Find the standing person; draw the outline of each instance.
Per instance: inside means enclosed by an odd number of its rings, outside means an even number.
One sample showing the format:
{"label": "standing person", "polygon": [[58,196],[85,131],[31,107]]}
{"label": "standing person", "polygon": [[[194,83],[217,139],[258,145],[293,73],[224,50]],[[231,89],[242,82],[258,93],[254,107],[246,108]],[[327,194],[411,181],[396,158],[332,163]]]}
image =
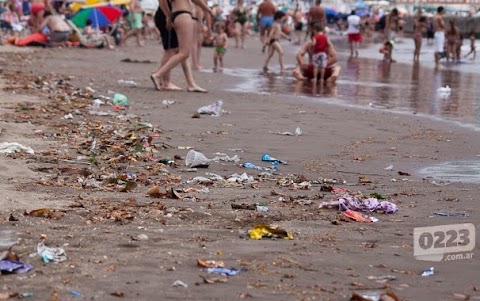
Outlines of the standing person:
{"label": "standing person", "polygon": [[327,66],[328,39],[324,31],[324,28],[317,22],[313,27],[313,37],[312,41],[314,42],[313,53],[312,60],[313,58],[314,72],[314,77],[313,77],[315,84],[317,81],[317,74],[319,77],[319,81],[323,83],[324,78],[325,74],[325,70]]}
{"label": "standing person", "polygon": [[139,0],[132,0],[129,4],[129,8],[130,12],[128,17],[131,29],[126,33],[122,40],[122,45],[124,46],[127,40],[132,36],[136,36],[137,45],[141,47],[143,46],[142,37],[143,20],[142,15],[142,9]]}
{"label": "standing person", "polygon": [[418,62],[419,60],[420,51],[422,46],[422,42],[423,32],[427,27],[427,18],[424,16],[420,16],[419,18],[415,20],[413,38],[415,46],[413,61]]}
{"label": "standing person", "polygon": [[434,54],[435,64],[438,68],[441,57],[444,52],[445,40],[445,23],[443,18],[444,12],[444,7],[440,5],[437,9],[437,12],[433,19],[433,24],[435,33],[434,36]]}
{"label": "standing person", "polygon": [[201,47],[203,43],[203,25],[204,13],[202,9],[195,5],[193,5],[192,18],[194,20],[193,25],[193,32],[194,32],[192,44],[192,50],[191,54],[192,64],[192,70],[198,70],[202,69],[200,62],[200,53]]}
{"label": "standing person", "polygon": [[385,21],[385,38],[388,42],[389,40],[393,41],[396,39],[398,30],[399,30],[399,13],[397,8],[395,8],[386,16]]}
{"label": "standing person", "polygon": [[302,13],[299,8],[299,5],[298,0],[297,1],[297,2],[295,10],[293,14],[294,27],[296,38],[295,45],[300,45],[301,43],[301,37],[303,28]]}
{"label": "standing person", "polygon": [[468,53],[464,56],[465,58],[469,56],[471,54],[473,54],[472,61],[475,60],[476,56],[475,40],[475,35],[474,31],[471,31],[469,36],[470,44],[470,52]]}
{"label": "standing person", "polygon": [[289,40],[289,37],[282,32],[282,23],[285,17],[285,13],[281,11],[277,11],[274,16],[274,24],[271,30],[265,43],[264,47],[268,47],[268,51],[266,59],[264,65],[263,70],[266,71],[268,70],[268,65],[270,60],[273,56],[275,51],[278,53],[281,72],[283,72],[284,68],[283,63],[283,56],[284,52],[281,46],[280,42],[281,36]]}
{"label": "standing person", "polygon": [[[222,72],[224,67],[223,58],[227,50],[228,44],[228,37],[225,31],[225,23],[220,21],[215,24],[215,34],[213,42],[214,50],[213,54],[214,66],[213,71],[215,72],[219,71]],[[220,65],[220,68],[217,67]]]}
{"label": "standing person", "polygon": [[312,34],[313,25],[317,23],[319,23],[324,29],[326,26],[326,14],[324,9],[321,5],[321,0],[316,0],[314,6],[309,9],[308,16],[308,26],[305,38],[305,40],[310,37],[311,32]]}
{"label": "standing person", "polygon": [[427,21],[427,44],[430,45],[433,43],[434,37],[434,33],[435,33],[434,29],[433,22],[432,18],[428,18]]}
{"label": "standing person", "polygon": [[[159,0],[160,8],[165,16],[165,20],[166,28],[169,29],[173,28],[176,33],[178,41],[178,50],[156,70],[151,74],[151,78],[158,90],[160,86],[158,80],[167,76],[172,69],[179,64],[182,64],[189,85],[187,89],[188,92],[206,92],[206,90],[202,89],[194,84],[193,77],[190,77],[191,82],[184,66],[188,66],[188,61],[191,51],[191,42],[193,38],[193,29],[192,8],[190,1],[176,0],[171,2],[168,0]],[[202,0],[193,0],[193,2],[205,11],[211,14],[211,12],[207,5]]]}
{"label": "standing person", "polygon": [[[156,25],[161,35],[164,52],[160,65],[153,73],[158,72],[167,61],[178,52],[178,39],[175,30],[167,24],[167,18],[162,9],[162,5],[171,11],[171,3],[167,0],[159,0],[159,4],[160,4],[154,17]],[[181,63],[183,72],[185,76],[188,85],[187,88],[188,91],[202,92],[206,92],[206,90],[202,89],[195,83],[190,65],[188,60],[186,60]],[[157,90],[172,91],[177,91],[182,89],[170,82],[170,71],[168,71],[159,82],[155,77],[151,76],[151,78]]]}
{"label": "standing person", "polygon": [[447,31],[446,32],[446,51],[447,63],[451,57],[452,61],[456,61],[457,59],[457,45],[460,38],[460,32],[459,28],[455,25],[455,21],[453,19],[449,20],[449,27]]}
{"label": "standing person", "polygon": [[265,50],[265,34],[270,35],[271,30],[274,22],[274,15],[276,11],[275,5],[269,0],[264,0],[258,7],[257,15],[256,17],[259,28],[260,34],[260,40],[263,46],[262,51],[263,53]]}
{"label": "standing person", "polygon": [[360,23],[361,19],[360,17],[356,15],[356,11],[352,10],[350,15],[347,19],[348,26],[347,31],[348,36],[348,40],[350,47],[350,57],[354,57],[352,56],[358,57],[358,54],[359,44],[362,40],[361,34],[360,31]]}
{"label": "standing person", "polygon": [[239,48],[239,39],[240,41],[240,46],[243,50],[245,47],[244,42],[248,27],[248,18],[249,14],[248,10],[244,6],[244,0],[237,0],[237,3],[235,7],[232,11],[232,18],[234,22],[236,31],[235,40],[235,48]]}

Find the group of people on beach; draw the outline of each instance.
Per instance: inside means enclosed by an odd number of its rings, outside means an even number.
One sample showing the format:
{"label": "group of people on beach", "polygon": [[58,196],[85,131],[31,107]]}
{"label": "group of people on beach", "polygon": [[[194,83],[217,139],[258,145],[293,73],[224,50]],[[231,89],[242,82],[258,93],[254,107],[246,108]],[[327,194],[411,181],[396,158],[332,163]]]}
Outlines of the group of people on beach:
{"label": "group of people on beach", "polygon": [[[180,1],[174,0],[159,0],[159,7],[154,15],[144,13],[139,0],[131,0],[121,16],[128,18],[129,28],[114,27],[115,31],[122,34],[117,40],[117,45],[124,45],[131,37],[135,37],[138,46],[143,46],[145,36],[150,33],[161,39],[164,50],[160,64],[151,74],[150,79],[157,90],[180,90],[170,80],[170,72],[177,64],[181,66],[187,82],[187,92],[207,92],[195,83],[192,70],[201,70],[200,53],[203,45],[213,46],[213,70],[220,73],[224,67],[224,58],[230,45],[229,38],[235,38],[235,47],[245,49],[245,38],[250,35],[255,23],[258,27],[261,50],[265,55],[263,70],[267,73],[272,58],[277,54],[280,70],[284,71],[284,52],[281,40],[286,39],[300,46],[296,56],[297,65],[292,74],[298,80],[311,80],[315,83],[335,84],[340,72],[336,50],[328,35],[326,10],[318,0],[309,8],[304,25],[304,16],[299,8],[298,1],[293,13],[280,11],[271,0],[263,0],[258,6],[255,20],[252,19],[252,8],[244,6],[244,0],[238,0],[232,10],[226,13],[216,4],[209,8],[205,0]],[[383,40],[380,51],[386,63],[394,62],[392,55],[395,42],[403,33],[404,22],[395,7],[387,14],[375,9],[369,17],[361,16],[354,10],[341,22],[334,23],[345,31],[350,48],[350,57],[354,58],[359,56],[359,46],[365,35],[369,35],[370,29],[380,32]],[[446,24],[443,17],[445,12],[443,7],[439,7],[435,16],[430,20],[419,11],[414,20],[413,39],[415,43],[414,60],[419,62],[423,36],[425,31],[434,38],[435,56],[436,65],[444,56],[449,60],[461,60],[460,50],[463,38],[453,19]],[[55,10],[50,0],[31,0],[29,22],[32,32],[43,32],[44,28],[49,27],[47,42],[60,43],[68,41],[74,28],[69,20],[60,15],[61,10]],[[110,35],[92,28],[92,21],[88,20],[87,25],[81,34],[87,37],[83,45],[98,45],[89,41],[95,39],[109,48],[113,48]],[[476,55],[475,46],[475,35],[470,33],[471,50],[467,55]],[[10,9],[15,12],[17,0],[7,0]],[[293,21],[293,29],[291,32],[286,25],[288,17]],[[15,39],[12,44],[20,45],[26,42]]]}

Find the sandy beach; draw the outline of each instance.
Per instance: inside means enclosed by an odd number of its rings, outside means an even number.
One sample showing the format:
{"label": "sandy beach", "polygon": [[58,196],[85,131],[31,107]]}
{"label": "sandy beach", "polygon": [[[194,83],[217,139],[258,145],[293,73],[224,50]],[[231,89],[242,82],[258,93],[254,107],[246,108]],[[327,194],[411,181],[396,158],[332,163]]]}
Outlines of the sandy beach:
{"label": "sandy beach", "polygon": [[[302,95],[303,83],[296,88],[290,79],[293,93],[278,93],[276,87],[290,80],[275,73],[276,58],[272,59],[273,75],[268,80],[272,85],[270,92],[236,92],[246,78],[210,72],[212,49],[202,48],[202,61],[206,71],[194,73],[198,84],[210,91],[206,94],[156,91],[148,76],[156,67],[164,50],[154,41],[148,41],[144,48],[129,46],[114,51],[75,49],[13,49],[6,46],[0,48],[1,86],[0,142],[17,142],[32,148],[36,154],[19,153],[0,156],[0,186],[4,195],[0,203],[0,229],[3,241],[19,241],[13,248],[22,261],[35,267],[26,274],[1,275],[0,294],[11,292],[33,292],[34,300],[214,300],[237,299],[268,300],[350,300],[353,292],[392,292],[401,300],[480,300],[478,245],[474,247],[472,259],[434,262],[417,260],[414,256],[414,227],[473,223],[478,230],[477,184],[473,181],[450,182],[421,173],[422,169],[453,161],[478,161],[480,141],[476,130],[447,121],[434,120],[408,111],[398,114],[379,104],[368,105],[368,95],[355,105],[339,105],[334,103],[337,96],[349,97],[354,76],[346,71],[333,91],[323,91],[322,102]],[[360,223],[343,217],[338,208],[319,208],[319,204],[340,198],[328,186],[369,195],[376,192],[399,207],[394,214],[367,213],[380,221],[373,223]],[[249,39],[246,50],[230,48],[226,56],[226,67],[260,70],[263,62],[258,40]],[[183,164],[190,147],[213,159],[218,153],[241,157],[239,162],[211,162],[208,168],[191,171]],[[223,261],[225,266],[246,269],[237,275],[215,280],[197,265],[197,259]],[[250,239],[247,231],[259,224],[275,225],[293,234],[293,239]],[[32,256],[43,233],[46,246],[65,248],[67,261],[43,264],[39,256]],[[125,94],[130,102],[127,110],[114,110],[108,102],[96,109],[90,107],[94,99],[113,96],[108,91]],[[233,174],[247,173],[255,181],[242,183],[222,181],[193,182],[194,177],[210,177],[212,172],[225,178]],[[249,162],[264,167],[273,166],[261,160],[263,153],[287,162],[272,172],[243,168],[242,163]],[[224,112],[221,116],[196,115],[197,108],[222,99]],[[265,204],[268,212],[232,208],[232,204]],[[180,86],[186,85],[178,67],[173,74],[173,82]],[[421,271],[434,266],[434,275],[426,277],[420,276]],[[294,56],[285,56],[287,66],[294,67]],[[166,158],[175,159],[176,165],[159,163]],[[48,208],[40,214],[24,214],[40,208]],[[133,80],[137,85],[120,84],[118,80]],[[340,49],[342,64],[346,64],[346,51]],[[177,279],[189,287],[172,287]],[[300,136],[281,134],[301,129]],[[443,216],[434,213],[460,213],[462,216]],[[258,70],[249,80],[262,80]],[[151,193],[154,186],[159,188],[159,194]],[[391,93],[386,98],[400,97]],[[401,61],[398,68],[407,68]]]}

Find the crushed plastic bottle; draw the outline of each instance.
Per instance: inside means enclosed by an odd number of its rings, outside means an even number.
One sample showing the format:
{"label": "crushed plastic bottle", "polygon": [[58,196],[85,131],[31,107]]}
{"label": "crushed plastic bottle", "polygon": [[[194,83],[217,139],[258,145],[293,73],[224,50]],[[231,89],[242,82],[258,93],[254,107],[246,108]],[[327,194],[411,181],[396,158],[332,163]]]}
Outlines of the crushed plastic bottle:
{"label": "crushed plastic bottle", "polygon": [[242,167],[247,168],[259,170],[263,170],[264,168],[260,166],[258,166],[252,163],[248,162],[247,162],[243,164]]}
{"label": "crushed plastic bottle", "polygon": [[133,86],[137,86],[137,83],[135,81],[131,80],[125,80],[121,79],[116,82],[121,85]]}

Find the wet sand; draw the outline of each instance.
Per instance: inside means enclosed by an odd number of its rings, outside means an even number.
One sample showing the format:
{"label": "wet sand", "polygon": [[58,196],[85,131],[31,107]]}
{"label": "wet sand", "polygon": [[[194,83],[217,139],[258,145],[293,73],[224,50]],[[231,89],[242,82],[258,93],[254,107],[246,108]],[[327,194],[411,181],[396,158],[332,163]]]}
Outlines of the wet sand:
{"label": "wet sand", "polygon": [[[390,288],[403,300],[454,300],[454,294],[468,295],[472,300],[479,299],[478,259],[435,262],[418,261],[413,256],[413,231],[414,227],[477,222],[478,184],[453,182],[444,187],[432,184],[433,179],[418,174],[421,168],[452,160],[478,160],[480,141],[475,131],[412,114],[396,114],[378,107],[342,106],[278,92],[256,93],[232,92],[243,79],[218,73],[196,72],[199,85],[210,90],[208,94],[155,91],[148,76],[156,64],[121,63],[126,58],[159,62],[161,47],[150,41],[145,48],[129,47],[115,51],[74,49],[40,49],[32,53],[4,54],[7,60],[0,62],[8,79],[17,71],[67,79],[75,87],[92,87],[100,95],[107,95],[108,89],[125,94],[130,100],[129,112],[159,128],[156,158],[185,156],[188,151],[177,147],[192,146],[210,158],[217,152],[241,156],[241,161],[267,166],[259,160],[264,153],[286,161],[270,181],[259,178],[260,171],[245,169],[234,163],[212,163],[208,169],[191,173],[166,166],[173,176],[162,175],[149,161],[119,165],[118,173],[147,174],[149,181],[139,181],[133,191],[121,192],[115,189],[88,189],[74,184],[76,176],[62,176],[61,167],[87,168],[98,176],[112,170],[101,162],[98,167],[48,160],[49,157],[76,158],[85,140],[73,142],[62,127],[82,130],[86,122],[90,128],[118,123],[112,116],[93,119],[82,106],[72,120],[61,120],[62,115],[48,118],[36,118],[32,126],[21,118],[17,102],[49,103],[39,90],[31,88],[2,91],[2,141],[18,141],[34,148],[39,156],[0,157],[1,185],[3,191],[1,229],[11,230],[22,240],[14,249],[24,261],[35,265],[34,270],[26,274],[2,276],[3,291],[33,291],[37,300],[47,300],[56,291],[61,300],[73,300],[70,290],[81,292],[83,300],[116,300],[118,294],[129,300],[181,299],[196,300],[215,300],[252,298],[260,300],[348,300],[353,291]],[[337,186],[365,193],[377,192],[385,195],[400,207],[394,215],[370,214],[381,220],[372,224],[338,221],[338,210],[318,208],[319,203],[336,198],[332,193],[321,192],[319,183],[304,190],[293,184],[280,185],[290,179],[296,179],[300,175],[311,181],[320,177],[346,180]],[[189,199],[153,199],[145,195],[152,183],[185,188],[204,188],[181,182],[197,176],[205,176],[206,171],[224,176],[245,172],[256,177],[258,183],[241,185],[208,185],[209,193],[194,192]],[[229,278],[227,283],[204,284],[199,275],[207,276],[196,264],[196,258],[223,260],[228,267],[244,267],[247,271]],[[245,69],[259,69],[263,62],[258,41],[249,40],[247,51],[229,48],[226,58],[226,68],[240,62]],[[65,247],[68,257],[65,263],[42,265],[38,257],[30,257],[41,233],[47,234],[47,245]],[[259,223],[276,224],[294,234],[294,240],[249,240],[244,232]],[[355,76],[345,72],[335,92],[352,101],[367,85],[354,85]],[[191,118],[197,108],[223,98],[224,109],[231,113],[218,117]],[[132,220],[91,219],[114,205],[134,216]],[[60,219],[23,216],[23,211],[44,207],[64,210]],[[230,209],[232,203],[267,202],[268,213]],[[381,99],[391,104],[403,95],[387,91]],[[433,212],[467,212],[467,217],[441,217]],[[202,63],[209,69],[212,49],[203,48]],[[395,280],[380,284],[368,276],[394,276]],[[417,272],[435,266],[435,276],[421,277]],[[298,137],[275,134],[286,131],[293,132],[298,126],[304,132]],[[117,84],[118,79],[133,80],[139,85],[132,87]],[[178,279],[188,284],[189,288],[175,288],[170,285]],[[178,69],[173,76],[175,84],[185,83]],[[131,239],[142,233],[148,235],[148,240],[138,241]],[[311,205],[302,205],[294,200],[313,200]],[[7,221],[11,212],[20,219],[16,222]],[[164,99],[175,100],[174,105],[161,105]],[[361,176],[368,178],[372,183],[358,183]],[[294,57],[286,57],[286,64],[294,65]],[[73,107],[65,102],[65,115]],[[284,78],[274,76],[273,81],[283,82]],[[234,148],[244,149],[241,153],[229,151]],[[399,176],[399,170],[412,176]],[[136,120],[124,123],[133,127]],[[288,201],[278,202],[280,195]],[[393,164],[393,171],[384,169]],[[101,110],[112,111],[107,105]]]}

